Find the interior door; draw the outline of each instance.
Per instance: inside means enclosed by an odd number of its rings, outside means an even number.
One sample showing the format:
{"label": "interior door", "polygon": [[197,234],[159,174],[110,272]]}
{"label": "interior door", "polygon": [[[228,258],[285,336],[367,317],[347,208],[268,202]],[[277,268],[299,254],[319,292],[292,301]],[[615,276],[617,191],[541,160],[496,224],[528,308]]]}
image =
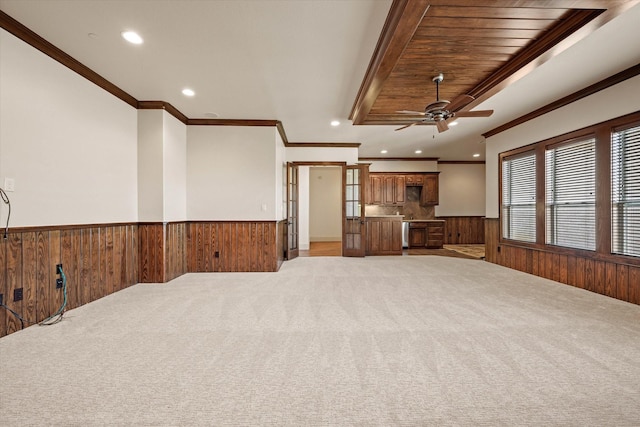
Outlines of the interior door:
{"label": "interior door", "polygon": [[299,236],[298,201],[299,197],[298,174],[298,166],[290,162],[287,165],[287,244],[286,259],[290,260],[297,257],[299,253]]}
{"label": "interior door", "polygon": [[342,246],[342,250],[343,256],[364,257],[365,253],[365,222],[363,198],[367,176],[367,165],[355,165],[353,166],[345,166],[343,177],[344,188],[343,197],[343,216],[344,220]]}

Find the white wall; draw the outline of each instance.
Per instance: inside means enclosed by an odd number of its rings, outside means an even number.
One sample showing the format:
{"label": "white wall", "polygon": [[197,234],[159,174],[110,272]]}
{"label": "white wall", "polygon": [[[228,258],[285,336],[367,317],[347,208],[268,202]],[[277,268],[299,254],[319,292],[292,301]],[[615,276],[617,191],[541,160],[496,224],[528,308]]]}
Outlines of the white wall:
{"label": "white wall", "polygon": [[369,172],[433,172],[438,171],[438,165],[437,161],[425,160],[417,160],[413,161],[409,160],[395,161],[375,160],[377,161],[365,162],[370,163]]}
{"label": "white wall", "polygon": [[163,110],[138,110],[138,217],[141,222],[155,222],[163,220],[163,139]]}
{"label": "white wall", "polygon": [[187,215],[189,220],[272,220],[279,219],[276,214],[276,191],[281,192],[280,183],[276,183],[276,139],[274,135],[276,129],[272,127],[192,126],[187,128]]}
{"label": "white wall", "polygon": [[435,207],[436,216],[485,216],[485,164],[437,164],[440,171],[439,178],[439,205]]}
{"label": "white wall", "polygon": [[322,162],[345,162],[348,164],[354,164],[358,163],[358,148],[352,148],[312,147],[307,148],[303,147],[286,147],[286,160],[289,162],[301,161]]}
{"label": "white wall", "polygon": [[276,188],[277,190],[275,196],[276,219],[285,219],[287,214],[286,209],[286,170],[286,149],[279,132],[275,132],[275,160]]}
{"label": "white wall", "polygon": [[311,167],[309,175],[309,234],[311,242],[318,241],[342,241],[342,167]]}
{"label": "white wall", "polygon": [[162,109],[163,121],[163,198],[163,221],[183,221],[187,219],[186,199],[187,175],[187,126]]}
{"label": "white wall", "polygon": [[309,218],[310,214],[309,207],[310,203],[309,186],[309,175],[310,167],[306,166],[300,166],[299,169],[298,181],[299,185],[299,210],[298,214],[299,224],[299,250],[308,250],[310,246],[309,223]]}
{"label": "white wall", "polygon": [[[0,186],[7,177],[15,179],[15,192],[8,193],[12,204],[11,227],[137,221],[137,110],[3,30],[0,31]],[[6,219],[6,206],[0,204],[2,222]]]}
{"label": "white wall", "polygon": [[499,211],[498,183],[499,179],[499,153],[540,141],[640,110],[640,76],[636,76],[621,83],[583,99],[489,138],[486,142],[486,218],[497,218]]}

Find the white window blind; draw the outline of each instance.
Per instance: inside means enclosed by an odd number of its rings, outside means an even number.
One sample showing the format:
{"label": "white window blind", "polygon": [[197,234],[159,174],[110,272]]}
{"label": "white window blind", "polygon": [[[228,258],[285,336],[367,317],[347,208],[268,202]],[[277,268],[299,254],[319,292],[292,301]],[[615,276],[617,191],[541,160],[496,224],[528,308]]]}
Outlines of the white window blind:
{"label": "white window blind", "polygon": [[611,160],[612,184],[612,253],[634,256],[640,256],[640,125],[626,129],[613,132],[612,139]]}
{"label": "white window blind", "polygon": [[596,183],[595,174],[595,137],[589,139],[568,143],[546,150],[545,157],[545,174],[546,178],[545,189],[546,243],[552,245],[591,250],[595,250],[596,246],[595,217],[595,187]]}
{"label": "white window blind", "polygon": [[536,242],[536,163],[535,152],[527,152],[527,153],[502,160],[502,216],[503,238],[529,242]]}

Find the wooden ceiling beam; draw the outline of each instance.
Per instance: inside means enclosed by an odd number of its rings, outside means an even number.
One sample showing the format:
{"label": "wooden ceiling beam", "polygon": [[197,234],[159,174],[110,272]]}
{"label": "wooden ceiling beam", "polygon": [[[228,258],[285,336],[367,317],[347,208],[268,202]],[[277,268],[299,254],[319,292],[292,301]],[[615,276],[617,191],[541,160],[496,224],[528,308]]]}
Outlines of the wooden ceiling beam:
{"label": "wooden ceiling beam", "polygon": [[384,83],[415,33],[429,7],[429,0],[394,0],[386,20],[375,50],[349,116],[354,125],[363,124]]}

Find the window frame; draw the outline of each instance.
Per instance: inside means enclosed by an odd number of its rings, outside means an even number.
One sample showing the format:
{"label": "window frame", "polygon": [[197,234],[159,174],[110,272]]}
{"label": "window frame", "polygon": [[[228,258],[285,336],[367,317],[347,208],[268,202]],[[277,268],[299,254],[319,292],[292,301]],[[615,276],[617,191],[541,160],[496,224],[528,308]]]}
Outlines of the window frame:
{"label": "window frame", "polygon": [[[636,124],[640,124],[640,110],[629,114],[544,140],[499,153],[498,158],[499,233],[498,244],[507,246],[531,249],[569,256],[575,256],[636,266],[640,266],[640,257],[613,253],[612,240],[612,190],[611,149],[613,131],[630,127]],[[546,183],[545,168],[545,155],[548,148],[573,141],[595,136],[596,142],[596,251],[552,245],[546,243],[546,224],[545,187]],[[531,150],[536,150],[536,223],[537,237],[535,243],[505,238],[503,234],[502,192],[503,188],[502,164],[503,160]]]}
{"label": "window frame", "polygon": [[[545,220],[545,233],[544,242],[546,246],[552,246],[556,247],[578,249],[592,252],[596,250],[596,222],[597,212],[596,208],[597,202],[596,188],[597,164],[597,158],[596,151],[598,143],[595,134],[588,134],[578,138],[574,138],[551,144],[545,145],[544,156],[545,165],[544,196]],[[548,220],[551,217],[557,217],[559,206],[575,206],[586,205],[583,203],[561,203],[557,202],[549,204],[549,197],[547,184],[548,184],[550,177],[547,172],[547,167],[549,160],[547,156],[552,151],[591,142],[593,141],[594,158],[593,171],[594,187],[593,202],[588,204],[593,205],[594,211],[593,221],[594,239],[594,244],[593,248],[562,245],[557,243],[550,242],[550,238],[549,234],[550,230],[557,236],[559,228],[555,226],[555,220],[551,225]],[[551,206],[552,213],[548,212]]]}
{"label": "window frame", "polygon": [[[538,164],[538,159],[534,148],[528,147],[523,147],[523,149],[516,152],[511,152],[509,155],[501,156],[499,162],[500,177],[499,180],[499,198],[500,220],[500,235],[502,239],[524,243],[535,243],[537,239],[538,227],[537,220],[534,226],[534,242],[504,237],[505,223],[506,219],[503,215],[503,210],[505,206],[504,202],[504,162],[514,160],[530,156],[533,153],[535,164],[537,170]],[[537,217],[537,210],[536,199],[533,203],[534,207],[534,217]],[[534,172],[534,176],[536,176],[537,172]],[[534,193],[537,191],[534,187]],[[510,204],[509,206],[514,206]]]}
{"label": "window frame", "polygon": [[[611,195],[610,199],[611,207],[611,219],[610,226],[611,238],[610,247],[611,253],[617,256],[628,256],[636,258],[640,258],[640,248],[638,248],[638,255],[633,255],[620,252],[617,252],[613,245],[615,241],[614,236],[616,232],[620,232],[623,228],[619,229],[615,228],[616,219],[614,218],[616,215],[616,210],[614,207],[614,191],[613,187],[614,181],[613,159],[614,143],[614,133],[622,132],[631,129],[636,128],[640,129],[640,121],[639,121],[620,126],[613,127],[611,130],[611,137],[610,148],[612,156],[610,160],[611,170],[611,183],[610,181]],[[618,204],[628,205],[629,204],[640,204],[640,198],[636,201],[630,202],[619,202]]]}

